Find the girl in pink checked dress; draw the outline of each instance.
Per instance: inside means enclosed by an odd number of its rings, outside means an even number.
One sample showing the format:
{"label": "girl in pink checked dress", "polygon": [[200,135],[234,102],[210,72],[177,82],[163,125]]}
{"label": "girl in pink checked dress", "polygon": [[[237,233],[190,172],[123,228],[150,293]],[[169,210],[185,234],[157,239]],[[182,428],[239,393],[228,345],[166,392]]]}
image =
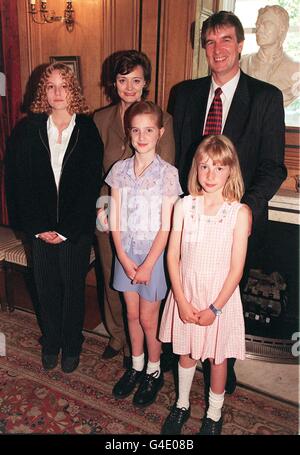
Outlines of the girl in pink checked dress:
{"label": "girl in pink checked dress", "polygon": [[238,284],[242,276],[246,254],[249,225],[249,209],[239,202],[243,194],[243,182],[236,151],[230,140],[222,135],[206,137],[199,146],[195,154],[189,176],[188,187],[190,195],[176,202],[172,231],[170,237],[168,253],[168,266],[172,287],[165,306],[161,322],[160,335],[161,342],[173,342],[173,352],[180,355],[178,368],[179,388],[179,396],[162,428],[162,434],[180,434],[182,426],[190,416],[189,396],[198,358],[204,361],[208,358],[211,364],[211,370],[208,411],[202,422],[200,434],[220,434],[222,426],[221,408],[223,404],[227,370],[227,359],[232,357],[244,359],[245,351],[245,338],[243,312]]}

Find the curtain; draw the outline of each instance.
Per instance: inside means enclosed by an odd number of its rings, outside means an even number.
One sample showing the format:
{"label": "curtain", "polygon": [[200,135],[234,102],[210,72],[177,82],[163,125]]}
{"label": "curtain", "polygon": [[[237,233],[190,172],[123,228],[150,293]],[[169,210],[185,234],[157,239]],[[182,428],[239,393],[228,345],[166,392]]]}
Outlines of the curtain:
{"label": "curtain", "polygon": [[222,10],[234,12],[235,10],[235,4],[236,0],[222,0],[220,6],[219,5],[219,10]]}
{"label": "curtain", "polygon": [[20,107],[22,98],[21,85],[20,62],[19,36],[18,29],[17,0],[0,0],[0,72],[4,73],[6,77],[6,96],[1,96],[0,109],[0,181],[1,193],[0,206],[1,210],[0,215],[0,223],[4,224],[8,224],[8,220],[7,209],[5,199],[3,162],[5,151],[5,143],[7,138],[17,121],[21,116]]}

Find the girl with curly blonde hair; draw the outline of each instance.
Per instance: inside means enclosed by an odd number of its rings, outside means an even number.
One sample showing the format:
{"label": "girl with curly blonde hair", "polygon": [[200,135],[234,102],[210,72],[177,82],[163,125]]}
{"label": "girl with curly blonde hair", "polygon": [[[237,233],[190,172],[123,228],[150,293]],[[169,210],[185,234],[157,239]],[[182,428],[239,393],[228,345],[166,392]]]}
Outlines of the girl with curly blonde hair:
{"label": "girl with curly blonde hair", "polygon": [[81,90],[79,83],[74,73],[70,67],[61,63],[54,63],[47,67],[42,75],[38,85],[35,98],[30,107],[31,112],[38,113],[44,113],[51,114],[52,110],[47,97],[47,90],[48,80],[50,76],[54,71],[58,71],[62,78],[66,87],[68,94],[67,98],[68,100],[67,110],[71,115],[75,113],[89,114],[89,109],[83,96]]}
{"label": "girl with curly blonde hair", "polygon": [[96,202],[100,189],[103,145],[96,127],[92,119],[86,115],[88,109],[77,80],[69,67],[60,63],[55,63],[46,68],[40,79],[36,93],[30,109],[30,114],[17,125],[10,138],[6,156],[6,178],[9,212],[14,214],[20,228],[25,232],[31,245],[34,277],[39,301],[42,353],[42,364],[45,371],[56,368],[61,351],[61,367],[64,373],[71,373],[78,367],[83,337],[85,277],[88,269],[96,218],[95,214]]}

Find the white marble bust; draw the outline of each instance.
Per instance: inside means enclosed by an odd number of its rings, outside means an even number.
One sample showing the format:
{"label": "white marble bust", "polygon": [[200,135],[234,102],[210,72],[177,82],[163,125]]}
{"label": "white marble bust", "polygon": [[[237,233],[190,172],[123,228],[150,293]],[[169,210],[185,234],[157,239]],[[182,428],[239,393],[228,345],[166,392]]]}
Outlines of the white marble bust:
{"label": "white marble bust", "polygon": [[270,83],[278,87],[283,93],[284,101],[284,105],[287,106],[295,100],[300,94],[299,90],[300,84],[300,65],[283,52],[283,45],[289,26],[289,15],[285,9],[277,5],[273,5],[259,9],[256,25],[256,39],[257,43],[260,47],[257,53],[242,56],[240,63],[241,69],[246,73],[256,78]]}

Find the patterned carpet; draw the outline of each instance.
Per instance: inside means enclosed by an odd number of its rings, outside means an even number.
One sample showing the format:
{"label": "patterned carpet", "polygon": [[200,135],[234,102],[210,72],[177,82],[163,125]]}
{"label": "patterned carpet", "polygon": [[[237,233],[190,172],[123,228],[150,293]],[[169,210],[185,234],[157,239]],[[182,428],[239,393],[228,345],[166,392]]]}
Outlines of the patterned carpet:
{"label": "patterned carpet", "polygon": [[[130,397],[124,400],[115,400],[111,393],[114,383],[122,374],[122,357],[118,356],[108,362],[99,359],[99,355],[103,350],[107,340],[95,334],[85,333],[85,341],[80,366],[74,373],[69,375],[62,373],[60,367],[48,372],[43,370],[40,362],[39,330],[33,315],[22,311],[17,310],[11,314],[0,312],[0,332],[5,334],[7,356],[0,357],[0,434],[116,434],[159,434],[163,422],[175,399],[173,375],[169,373],[165,374],[165,385],[161,390],[155,403],[143,410],[135,408],[131,403]],[[232,435],[292,435],[298,433],[298,417],[297,408],[242,388],[237,388],[235,395],[225,397],[223,434]],[[191,395],[192,415],[184,427],[183,434],[189,435],[194,434],[199,430],[199,424],[204,408],[202,373],[196,372]]]}

